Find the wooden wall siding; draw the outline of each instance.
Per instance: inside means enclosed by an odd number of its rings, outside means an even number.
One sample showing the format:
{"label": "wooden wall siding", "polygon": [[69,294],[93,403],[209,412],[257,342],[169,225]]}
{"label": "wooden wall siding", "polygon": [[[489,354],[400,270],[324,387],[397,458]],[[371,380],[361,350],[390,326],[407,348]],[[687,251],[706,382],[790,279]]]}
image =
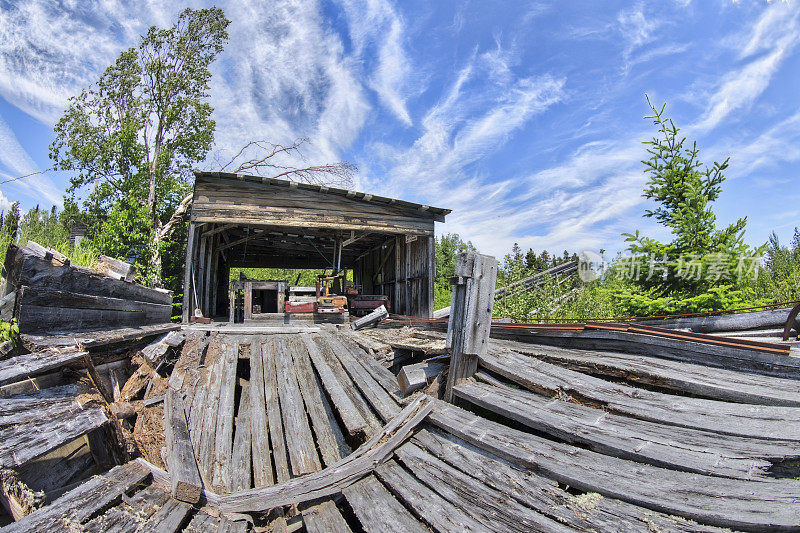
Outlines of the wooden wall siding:
{"label": "wooden wall siding", "polygon": [[432,235],[435,220],[444,220],[444,215],[419,208],[415,209],[402,202],[384,204],[286,186],[280,186],[226,178],[214,178],[199,174],[196,181],[191,220],[197,222],[212,222],[363,231],[370,231]]}
{"label": "wooden wall siding", "polygon": [[354,280],[362,285],[364,293],[383,294],[390,298],[393,313],[426,317],[431,316],[433,304],[433,280],[435,276],[435,268],[433,254],[433,237],[419,236],[413,242],[406,243],[406,236],[397,236],[382,247],[373,250],[358,260],[354,270]]}

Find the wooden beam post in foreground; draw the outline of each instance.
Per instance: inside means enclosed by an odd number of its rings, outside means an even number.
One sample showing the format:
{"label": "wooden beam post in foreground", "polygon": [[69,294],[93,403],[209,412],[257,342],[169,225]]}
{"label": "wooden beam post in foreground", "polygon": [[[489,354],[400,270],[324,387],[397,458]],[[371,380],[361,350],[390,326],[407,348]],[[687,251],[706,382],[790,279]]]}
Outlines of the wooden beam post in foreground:
{"label": "wooden beam post in foreground", "polygon": [[472,376],[477,370],[478,357],[485,353],[488,345],[494,299],[493,293],[495,286],[497,271],[497,262],[494,257],[470,252],[463,252],[457,256],[453,286],[453,290],[447,336],[447,347],[450,351],[451,357],[444,399],[448,402],[452,401],[452,388]]}
{"label": "wooden beam post in foreground", "polygon": [[168,389],[164,398],[165,438],[167,450],[167,467],[171,481],[172,496],[178,500],[193,504],[199,502],[203,485],[199,473],[189,435],[188,426],[181,394],[173,389]]}

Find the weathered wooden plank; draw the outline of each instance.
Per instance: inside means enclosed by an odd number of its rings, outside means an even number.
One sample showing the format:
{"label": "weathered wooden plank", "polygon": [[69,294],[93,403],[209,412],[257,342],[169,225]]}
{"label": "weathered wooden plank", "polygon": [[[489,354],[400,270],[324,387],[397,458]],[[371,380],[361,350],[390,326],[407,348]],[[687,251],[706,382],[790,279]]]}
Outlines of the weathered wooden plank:
{"label": "weathered wooden plank", "polygon": [[446,369],[448,365],[442,363],[430,362],[423,362],[410,365],[404,365],[397,377],[397,383],[403,395],[409,394],[423,388],[436,378],[442,372]]}
{"label": "weathered wooden plank", "polygon": [[230,485],[227,490],[234,491],[248,489],[252,486],[251,481],[251,451],[252,447],[251,438],[251,417],[250,386],[247,382],[242,388],[236,420],[231,464]]}
{"label": "weathered wooden plank", "polygon": [[266,339],[262,343],[262,355],[265,395],[268,423],[277,483],[284,483],[290,479],[289,460],[287,450],[279,401],[278,382],[276,371],[276,359],[274,343]]}
{"label": "weathered wooden plank", "polygon": [[82,531],[89,533],[135,533],[138,527],[147,523],[148,519],[170,499],[166,492],[157,487],[149,486],[139,491],[131,497],[123,495],[121,504],[113,507],[101,515],[93,518],[83,525]]}
{"label": "weathered wooden plank", "polygon": [[262,357],[262,342],[253,342],[250,346],[250,391],[249,395],[251,412],[251,429],[253,486],[257,488],[272,485],[274,481],[272,466],[265,392],[264,365]]}
{"label": "weathered wooden plank", "polygon": [[347,444],[330,405],[322,390],[322,384],[314,374],[309,356],[304,344],[295,338],[289,344],[292,351],[296,375],[307,411],[313,427],[321,457],[327,467],[350,454],[352,450]]}
{"label": "weathered wooden plank", "polygon": [[12,282],[18,287],[25,285],[100,296],[120,298],[171,305],[172,295],[167,291],[152,289],[133,283],[129,283],[111,278],[101,273],[88,268],[72,265],[68,266],[56,265],[24,247],[12,246],[7,250],[14,264],[9,273]]}
{"label": "weathered wooden plank", "polygon": [[100,255],[99,261],[95,266],[96,270],[108,276],[128,282],[132,282],[136,273],[136,266],[126,262],[104,255]]}
{"label": "weathered wooden plank", "polygon": [[[762,459],[749,458],[734,448],[725,440],[707,433],[688,429],[680,436],[674,427],[623,417],[558,399],[551,399],[526,392],[478,383],[463,383],[455,389],[456,396],[483,408],[516,421],[528,427],[553,436],[563,441],[582,445],[600,453],[674,469],[704,474],[743,479],[751,479],[765,476],[772,463]],[[787,449],[786,453],[799,455],[799,452]],[[689,440],[678,438],[687,435]]]}
{"label": "weathered wooden plank", "polygon": [[648,356],[604,351],[578,350],[508,341],[493,341],[491,349],[496,350],[507,348],[573,370],[597,376],[605,376],[613,378],[622,378],[634,383],[641,383],[706,398],[732,402],[771,405],[800,406],[800,398],[797,394],[800,381],[767,376]]}
{"label": "weathered wooden plank", "polygon": [[396,455],[416,476],[443,497],[475,519],[480,520],[487,516],[490,520],[485,525],[496,531],[517,531],[521,533],[531,531],[570,531],[567,527],[521,504],[517,501],[454,468],[411,443],[406,443],[396,451]]}
{"label": "weathered wooden plank", "polygon": [[331,467],[307,475],[294,478],[287,482],[259,489],[253,489],[225,495],[206,494],[208,501],[222,512],[261,512],[285,505],[300,504],[340,492],[342,488],[363,477],[373,470],[376,465],[388,459],[395,450],[430,413],[431,399],[420,396],[356,451]]}
{"label": "weathered wooden plank", "polygon": [[721,434],[755,437],[766,439],[791,440],[800,439],[800,408],[793,407],[733,404],[719,401],[675,396],[614,383],[573,371],[527,356],[508,351],[486,353],[480,360],[481,366],[533,391],[552,396],[566,394],[585,402],[601,404],[609,411],[640,419],[689,428],[701,429]]}
{"label": "weathered wooden plank", "polygon": [[369,425],[354,404],[343,385],[338,379],[333,369],[315,343],[313,338],[306,334],[300,334],[310,357],[323,384],[348,433],[352,436],[363,436]]}
{"label": "weathered wooden plank", "polygon": [[290,455],[292,472],[294,476],[306,474],[320,470],[322,467],[319,459],[298,383],[292,358],[291,349],[287,344],[287,338],[279,337],[274,340],[278,390],[282,417],[287,446]]}
{"label": "weathered wooden plank", "polygon": [[646,355],[716,367],[791,379],[800,379],[800,359],[778,354],[761,352],[743,347],[723,346],[634,332],[606,330],[542,330],[518,328],[511,330],[494,327],[491,333],[492,338],[520,341],[525,343],[550,345],[573,349],[582,349],[610,351]]}
{"label": "weathered wooden plank", "polygon": [[236,386],[239,343],[235,342],[230,342],[224,356],[224,363],[222,371],[221,384],[215,436],[215,459],[213,469],[213,486],[225,489],[231,485],[231,469],[233,438],[235,391]]}
{"label": "weathered wooden plank", "polygon": [[169,388],[165,393],[164,412],[165,439],[167,451],[166,464],[171,477],[171,488],[173,497],[181,501],[192,503],[197,503],[200,499],[202,483],[191,443],[182,399],[179,392]]}
{"label": "weathered wooden plank", "polygon": [[436,407],[430,418],[432,423],[450,433],[521,467],[535,470],[559,482],[586,492],[594,492],[661,512],[682,516],[704,524],[748,530],[761,530],[778,527],[791,528],[800,526],[800,510],[791,502],[796,502],[796,487],[793,480],[747,481],[708,476],[665,469],[600,454],[519,431],[479,417],[451,405],[435,401]]}
{"label": "weathered wooden plank", "polygon": [[11,533],[18,532],[58,530],[68,530],[70,525],[81,524],[94,515],[119,501],[122,495],[143,482],[150,476],[150,472],[137,462],[131,462],[114,468],[104,475],[95,477],[68,492],[51,504],[27,516],[21,520],[7,526],[4,530]]}
{"label": "weathered wooden plank", "polygon": [[28,305],[20,308],[18,318],[21,332],[31,334],[47,332],[54,333],[62,333],[112,327],[139,326],[149,324],[146,314],[141,311],[126,311],[91,309],[75,309],[64,307],[48,307]]}
{"label": "weathered wooden plank", "polygon": [[51,350],[46,350],[17,356],[0,362],[0,385],[12,383],[72,364],[82,362],[87,352],[72,350],[65,351]]}
{"label": "weathered wooden plank", "polygon": [[308,533],[351,533],[350,528],[336,506],[332,501],[326,501],[318,505],[312,506],[302,511],[303,522]]}
{"label": "weathered wooden plank", "polygon": [[365,531],[369,533],[382,533],[388,531],[398,531],[427,533],[428,529],[422,524],[401,504],[394,497],[374,476],[370,475],[348,487],[342,491]]}
{"label": "weathered wooden plank", "polygon": [[323,332],[320,336],[320,341],[327,343],[330,350],[338,359],[350,376],[352,380],[362,392],[364,396],[384,421],[389,420],[400,411],[397,401],[379,384],[345,346],[334,336]]}
{"label": "weathered wooden plank", "polygon": [[445,400],[451,401],[453,387],[474,374],[477,369],[478,358],[484,354],[488,347],[492,311],[494,300],[493,294],[497,271],[497,263],[494,257],[469,252],[459,253],[456,262],[455,281],[451,306],[452,312],[448,326],[447,346],[451,349],[451,358],[444,396]]}
{"label": "weathered wooden plank", "polygon": [[74,400],[68,402],[56,401],[47,404],[39,402],[36,409],[28,409],[15,413],[9,413],[8,408],[15,402],[0,398],[0,467],[11,467],[24,464],[104,425],[108,420],[102,408],[93,403],[82,406]]}
{"label": "weathered wooden plank", "polygon": [[342,344],[348,348],[361,364],[370,374],[397,402],[402,403],[406,401],[399,389],[396,376],[388,369],[381,365],[378,361],[350,336],[346,334],[342,336],[341,329],[337,334],[337,338]]}
{"label": "weathered wooden plank", "polygon": [[190,522],[183,531],[186,533],[205,533],[218,532],[220,525],[220,517],[214,516],[202,509],[195,514]]}
{"label": "weathered wooden plank", "polygon": [[[193,410],[193,417],[198,425],[199,429],[199,444],[195,446],[195,452],[205,486],[212,486],[215,457],[217,418],[220,397],[226,360],[229,354],[227,345],[223,343],[219,347],[220,353],[213,365],[207,373],[208,382],[207,389],[207,394],[198,394],[201,403]],[[198,416],[194,416],[195,411]]]}
{"label": "weathered wooden plank", "polygon": [[37,285],[21,286],[16,302],[19,307],[32,306],[83,309],[128,311],[137,311],[145,314],[147,318],[159,323],[168,322],[171,314],[171,303],[157,303],[126,298],[122,298],[72,292],[46,287],[41,287]]}
{"label": "weathered wooden plank", "polygon": [[375,475],[399,497],[422,520],[438,531],[484,531],[486,527],[485,522],[476,520],[460,508],[454,505],[417,479],[400,466],[393,460],[380,464],[375,471]]}
{"label": "weathered wooden plank", "polygon": [[174,533],[181,530],[189,515],[193,508],[190,504],[173,499],[170,499],[154,514],[148,520],[148,521],[137,528],[137,532],[143,533],[147,532],[156,531],[160,533]]}
{"label": "weathered wooden plank", "polygon": [[370,313],[352,322],[351,323],[351,329],[356,330],[362,329],[375,324],[388,317],[388,312],[385,307],[382,305]]}
{"label": "weathered wooden plank", "polygon": [[166,323],[134,327],[106,328],[96,331],[76,332],[64,335],[56,334],[21,334],[20,338],[25,348],[31,351],[37,351],[49,348],[74,348],[79,346],[84,349],[92,351],[111,346],[129,342],[138,339],[144,339],[156,336],[174,330],[180,329],[180,324]]}
{"label": "weathered wooden plank", "polygon": [[556,482],[528,469],[521,469],[500,458],[437,428],[419,428],[412,440],[427,452],[500,492],[508,495],[523,504],[568,526],[581,531],[680,531],[685,532],[718,531],[717,528],[702,526],[696,523],[602,496],[595,493],[574,495],[561,488]]}

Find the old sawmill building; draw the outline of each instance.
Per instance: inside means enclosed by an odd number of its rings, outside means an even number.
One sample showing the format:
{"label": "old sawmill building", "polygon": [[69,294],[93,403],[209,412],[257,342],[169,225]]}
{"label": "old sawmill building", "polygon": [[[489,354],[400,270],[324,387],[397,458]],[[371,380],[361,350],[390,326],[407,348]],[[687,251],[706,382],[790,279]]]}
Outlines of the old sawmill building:
{"label": "old sawmill building", "polygon": [[[800,361],[797,342],[781,342],[781,333],[797,341],[799,308],[733,315],[739,331],[716,330],[704,318],[658,323],[515,324],[491,322],[497,264],[493,257],[468,252],[457,257],[450,319],[432,320],[434,228],[450,211],[347,190],[238,175],[199,172],[188,233],[183,322],[197,310],[212,323],[170,323],[172,294],[132,282],[131,266],[110,258],[96,270],[70,264],[69,258],[33,243],[9,246],[0,293],[0,317],[19,319],[22,350],[0,356],[0,495],[2,532],[52,531],[179,532],[495,532],[652,531],[800,530]],[[282,323],[267,316],[291,280],[247,281],[251,301],[242,303],[245,324],[231,324],[231,270],[240,267],[347,268],[364,292],[388,298],[394,315],[368,330],[327,323]]]}
{"label": "old sawmill building", "polygon": [[428,317],[432,314],[434,275],[434,223],[443,221],[449,210],[338,188],[244,175],[197,171],[190,219],[184,283],[184,322],[188,321],[190,311],[198,307],[206,317],[229,316],[229,270],[235,267],[268,267],[314,269],[352,270],[354,281],[367,294],[380,294],[388,297],[393,312],[404,315]]}

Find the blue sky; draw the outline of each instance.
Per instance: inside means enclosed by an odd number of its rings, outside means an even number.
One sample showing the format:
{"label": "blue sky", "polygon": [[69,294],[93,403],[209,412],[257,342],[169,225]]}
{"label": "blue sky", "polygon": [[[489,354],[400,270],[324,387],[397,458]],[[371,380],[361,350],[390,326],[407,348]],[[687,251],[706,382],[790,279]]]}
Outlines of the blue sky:
{"label": "blue sky", "polygon": [[[229,45],[214,67],[212,98],[218,124],[215,152],[201,167],[210,168],[250,140],[261,139],[284,143],[305,136],[313,142],[304,153],[310,162],[346,159],[359,165],[356,189],[454,209],[439,232],[457,232],[487,253],[504,254],[514,242],[539,250],[622,249],[621,232],[638,229],[663,238],[665,233],[640,216],[648,204],[642,199],[644,141],[653,135],[644,94],[668,105],[668,113],[689,138],[698,140],[704,162],[732,157],[724,192],[716,207],[722,224],[747,215],[749,243],[763,243],[774,229],[785,242],[800,223],[800,4],[796,1],[537,2],[340,0],[331,2],[293,1],[219,3],[231,20]],[[133,45],[150,25],[168,26],[184,6],[202,7],[202,2],[159,2],[0,0],[0,181],[46,168],[53,127],[70,95],[89,85],[123,49]],[[0,185],[0,207],[18,199],[24,208],[59,203],[69,176],[54,172]]]}

